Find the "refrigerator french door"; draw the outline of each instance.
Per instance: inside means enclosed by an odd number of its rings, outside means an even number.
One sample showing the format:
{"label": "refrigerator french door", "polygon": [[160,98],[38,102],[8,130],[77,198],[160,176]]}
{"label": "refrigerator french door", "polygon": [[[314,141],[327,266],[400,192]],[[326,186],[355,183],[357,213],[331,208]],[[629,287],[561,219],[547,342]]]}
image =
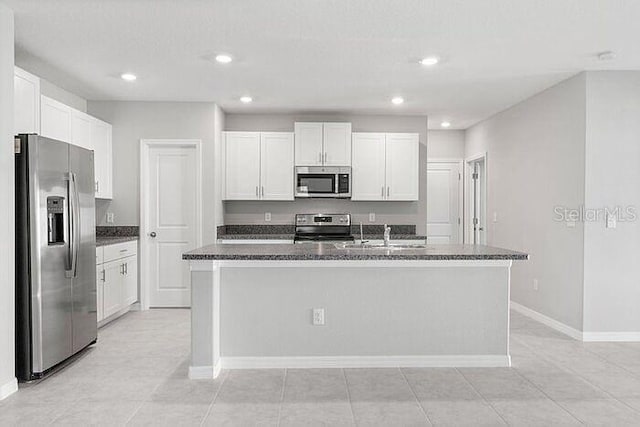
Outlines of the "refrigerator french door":
{"label": "refrigerator french door", "polygon": [[16,377],[26,381],[40,378],[57,365],[96,341],[97,333],[95,245],[95,221],[94,166],[93,152],[67,143],[34,135],[18,135],[15,142],[16,214]]}

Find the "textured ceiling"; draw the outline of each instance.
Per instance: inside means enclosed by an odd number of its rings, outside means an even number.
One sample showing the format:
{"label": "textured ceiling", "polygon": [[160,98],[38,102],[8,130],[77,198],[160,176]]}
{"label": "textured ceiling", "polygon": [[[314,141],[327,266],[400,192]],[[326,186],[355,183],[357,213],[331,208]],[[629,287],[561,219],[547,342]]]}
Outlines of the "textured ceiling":
{"label": "textured ceiling", "polygon": [[[214,0],[2,0],[16,12],[16,64],[90,100],[214,101],[230,112],[325,112],[427,114],[433,129],[444,119],[452,121],[452,128],[465,128],[532,95],[584,69],[640,69],[640,0]],[[444,61],[433,69],[417,65],[417,59],[432,54],[440,55]],[[236,61],[223,66],[210,59],[217,52],[230,52]],[[597,61],[595,54],[607,50],[616,51],[616,59],[607,62]],[[134,84],[123,82],[118,76],[126,70],[139,75]],[[255,99],[251,105],[241,104],[237,98],[248,93]],[[390,98],[399,94],[407,100],[400,106],[392,106]]]}

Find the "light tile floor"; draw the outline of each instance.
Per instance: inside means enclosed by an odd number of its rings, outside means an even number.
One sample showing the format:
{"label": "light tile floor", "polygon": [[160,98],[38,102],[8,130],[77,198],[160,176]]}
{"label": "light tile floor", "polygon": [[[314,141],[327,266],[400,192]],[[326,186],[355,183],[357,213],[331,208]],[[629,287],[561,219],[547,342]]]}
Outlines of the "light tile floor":
{"label": "light tile floor", "polygon": [[233,425],[456,425],[606,425],[611,426],[640,425],[640,343],[580,343],[516,313],[512,313],[511,345],[514,368],[254,370],[224,371],[219,379],[193,381],[186,379],[189,353],[189,310],[153,310],[146,312],[134,312],[100,330],[98,344],[70,366],[36,385],[21,387],[19,392],[0,403],[0,425]]}

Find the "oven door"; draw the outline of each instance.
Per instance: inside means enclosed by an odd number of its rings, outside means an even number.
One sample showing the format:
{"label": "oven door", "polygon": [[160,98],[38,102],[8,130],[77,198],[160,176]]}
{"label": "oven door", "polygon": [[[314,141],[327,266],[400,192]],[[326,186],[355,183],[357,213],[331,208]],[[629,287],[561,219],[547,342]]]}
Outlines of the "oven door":
{"label": "oven door", "polygon": [[296,197],[324,197],[335,198],[337,195],[337,188],[338,184],[337,175],[334,173],[324,173],[298,172],[296,175]]}

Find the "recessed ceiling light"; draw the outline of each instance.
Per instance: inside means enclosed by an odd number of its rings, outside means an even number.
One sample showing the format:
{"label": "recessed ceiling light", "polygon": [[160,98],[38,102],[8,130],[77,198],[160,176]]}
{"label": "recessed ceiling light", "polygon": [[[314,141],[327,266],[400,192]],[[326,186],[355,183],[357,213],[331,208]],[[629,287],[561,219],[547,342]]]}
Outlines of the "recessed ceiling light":
{"label": "recessed ceiling light", "polygon": [[611,51],[605,51],[598,54],[597,57],[600,61],[607,61],[615,59],[615,53]]}
{"label": "recessed ceiling light", "polygon": [[405,100],[401,97],[393,97],[391,101],[393,104],[398,105],[402,104],[404,101]]}
{"label": "recessed ceiling light", "polygon": [[435,65],[440,61],[439,57],[435,56],[430,56],[424,58],[419,61],[421,65],[427,66],[431,66]]}
{"label": "recessed ceiling light", "polygon": [[121,73],[121,78],[126,81],[135,81],[137,78],[137,76],[131,73],[123,73],[122,75]]}
{"label": "recessed ceiling light", "polygon": [[443,121],[441,124],[441,127],[447,128],[451,126],[451,123],[447,121]]}
{"label": "recessed ceiling light", "polygon": [[253,101],[252,97],[248,96],[242,96],[240,99],[241,102],[246,103],[251,103]]}
{"label": "recessed ceiling light", "polygon": [[233,60],[231,56],[226,54],[218,54],[217,56],[216,54],[215,60],[220,63],[226,64],[232,62],[232,60]]}

